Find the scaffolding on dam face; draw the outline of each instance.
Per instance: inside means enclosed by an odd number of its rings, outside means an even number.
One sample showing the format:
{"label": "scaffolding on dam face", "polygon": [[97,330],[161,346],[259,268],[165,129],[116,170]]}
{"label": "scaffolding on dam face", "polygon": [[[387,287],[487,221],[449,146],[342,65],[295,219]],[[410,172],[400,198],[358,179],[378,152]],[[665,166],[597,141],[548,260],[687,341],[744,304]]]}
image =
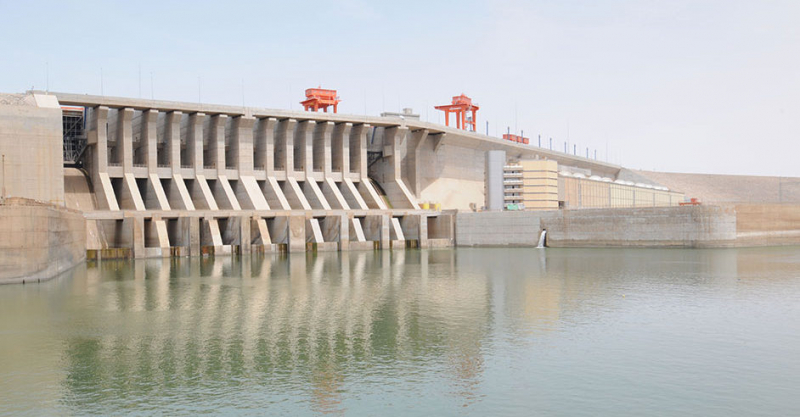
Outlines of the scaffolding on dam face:
{"label": "scaffolding on dam face", "polygon": [[81,158],[86,147],[87,141],[85,119],[85,110],[83,107],[71,106],[62,106],[63,144],[63,159],[65,166],[81,166]]}

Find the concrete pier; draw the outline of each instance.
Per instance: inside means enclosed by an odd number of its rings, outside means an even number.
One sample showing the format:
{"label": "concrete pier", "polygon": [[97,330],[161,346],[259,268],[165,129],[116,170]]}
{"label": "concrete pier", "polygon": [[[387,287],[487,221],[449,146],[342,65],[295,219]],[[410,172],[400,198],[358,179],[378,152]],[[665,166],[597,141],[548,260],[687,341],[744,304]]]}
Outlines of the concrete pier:
{"label": "concrete pier", "polygon": [[[237,210],[195,211],[190,212],[170,211],[146,212],[95,212],[86,214],[87,250],[90,259],[163,257],[281,252],[393,249],[412,247],[427,248],[432,240],[439,246],[451,246],[453,241],[448,223],[452,215],[436,213],[410,213],[336,210],[305,213],[298,212]],[[440,216],[449,227],[432,239],[428,237],[429,224]]]}

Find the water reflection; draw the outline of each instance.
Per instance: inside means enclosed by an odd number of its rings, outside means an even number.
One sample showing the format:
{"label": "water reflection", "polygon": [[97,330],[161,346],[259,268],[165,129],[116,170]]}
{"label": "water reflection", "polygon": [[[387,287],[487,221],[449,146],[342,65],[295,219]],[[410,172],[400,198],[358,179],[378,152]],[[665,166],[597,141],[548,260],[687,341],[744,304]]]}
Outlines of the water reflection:
{"label": "water reflection", "polygon": [[[525,355],[533,351],[544,355],[587,342],[585,334],[596,328],[615,330],[615,323],[627,321],[651,330],[656,320],[693,323],[689,312],[723,296],[753,304],[752,296],[796,290],[800,256],[792,250],[600,250],[474,249],[458,250],[355,252],[229,258],[175,259],[101,263],[76,269],[67,277],[38,286],[0,288],[0,329],[7,337],[0,337],[0,364],[0,387],[9,401],[0,412],[42,411],[111,414],[129,412],[216,412],[247,409],[279,414],[316,413],[343,414],[356,408],[360,413],[378,413],[387,406],[412,407],[404,402],[423,404],[416,411],[452,407],[490,412],[519,391],[507,375],[521,372],[524,381],[552,364]],[[28,397],[32,386],[39,387],[34,409]],[[591,343],[602,337],[592,333]],[[499,394],[495,387],[508,387]]]}
{"label": "water reflection", "polygon": [[68,401],[85,407],[87,398],[97,401],[97,392],[108,397],[101,399],[145,407],[152,399],[152,394],[172,387],[201,388],[223,381],[234,385],[254,382],[277,392],[301,389],[319,412],[343,412],[341,395],[348,378],[355,373],[398,373],[408,368],[424,379],[428,366],[446,371],[458,394],[471,399],[481,377],[483,359],[480,346],[489,328],[490,293],[485,276],[455,274],[456,254],[452,251],[412,251],[400,252],[297,255],[281,258],[270,257],[185,259],[137,261],[131,265],[124,262],[104,262],[86,270],[86,279],[73,280],[71,292],[88,295],[68,301],[95,306],[94,310],[67,305],[80,315],[73,318],[82,323],[82,331],[66,339]]}

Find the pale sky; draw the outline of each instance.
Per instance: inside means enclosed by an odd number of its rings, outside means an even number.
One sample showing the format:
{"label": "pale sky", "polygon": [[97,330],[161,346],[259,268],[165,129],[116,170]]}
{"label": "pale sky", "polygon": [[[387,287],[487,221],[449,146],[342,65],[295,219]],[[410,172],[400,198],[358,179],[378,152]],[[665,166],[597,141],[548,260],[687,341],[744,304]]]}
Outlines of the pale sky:
{"label": "pale sky", "polygon": [[552,136],[555,150],[563,150],[566,139],[583,153],[596,149],[598,158],[633,168],[681,172],[800,176],[800,1],[606,0],[562,1],[413,1],[383,2],[358,0],[257,2],[209,1],[162,1],[30,2],[0,0],[0,92],[22,92],[32,87],[62,92],[100,94],[108,95],[237,105],[298,110],[306,87],[336,88],[343,100],[339,113],[371,114],[411,107],[425,120],[442,123],[442,114],[432,108],[463,92],[479,103],[478,132],[500,135],[510,128],[546,145]]}

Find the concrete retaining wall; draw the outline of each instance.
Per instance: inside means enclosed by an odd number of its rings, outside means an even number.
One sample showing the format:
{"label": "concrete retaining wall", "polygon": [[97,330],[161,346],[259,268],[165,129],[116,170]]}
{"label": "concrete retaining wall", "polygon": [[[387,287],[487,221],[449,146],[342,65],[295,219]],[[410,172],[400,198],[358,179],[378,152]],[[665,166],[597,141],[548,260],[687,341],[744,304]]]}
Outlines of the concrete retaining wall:
{"label": "concrete retaining wall", "polygon": [[544,211],[459,213],[456,222],[456,246],[495,246],[499,245],[536,246],[541,230],[547,229],[547,247],[613,247],[617,246],[652,247],[724,247],[737,245],[737,223],[736,212],[733,207],[687,206],[679,207]]}
{"label": "concrete retaining wall", "polygon": [[540,234],[542,218],[558,216],[558,211],[499,211],[497,212],[459,212],[456,217],[456,246],[537,246]]}
{"label": "concrete retaining wall", "polygon": [[8,199],[0,208],[0,280],[0,284],[7,283],[33,282],[52,278],[74,266],[85,259],[86,251],[86,229],[84,217],[78,212],[50,205],[41,204],[23,199]]}
{"label": "concrete retaining wall", "polygon": [[734,246],[736,237],[736,215],[732,208],[705,206],[686,206],[678,207],[609,209],[565,210],[552,217],[542,219],[541,226],[548,231],[546,244],[551,247],[607,247],[624,246],[647,247],[715,247]]}

